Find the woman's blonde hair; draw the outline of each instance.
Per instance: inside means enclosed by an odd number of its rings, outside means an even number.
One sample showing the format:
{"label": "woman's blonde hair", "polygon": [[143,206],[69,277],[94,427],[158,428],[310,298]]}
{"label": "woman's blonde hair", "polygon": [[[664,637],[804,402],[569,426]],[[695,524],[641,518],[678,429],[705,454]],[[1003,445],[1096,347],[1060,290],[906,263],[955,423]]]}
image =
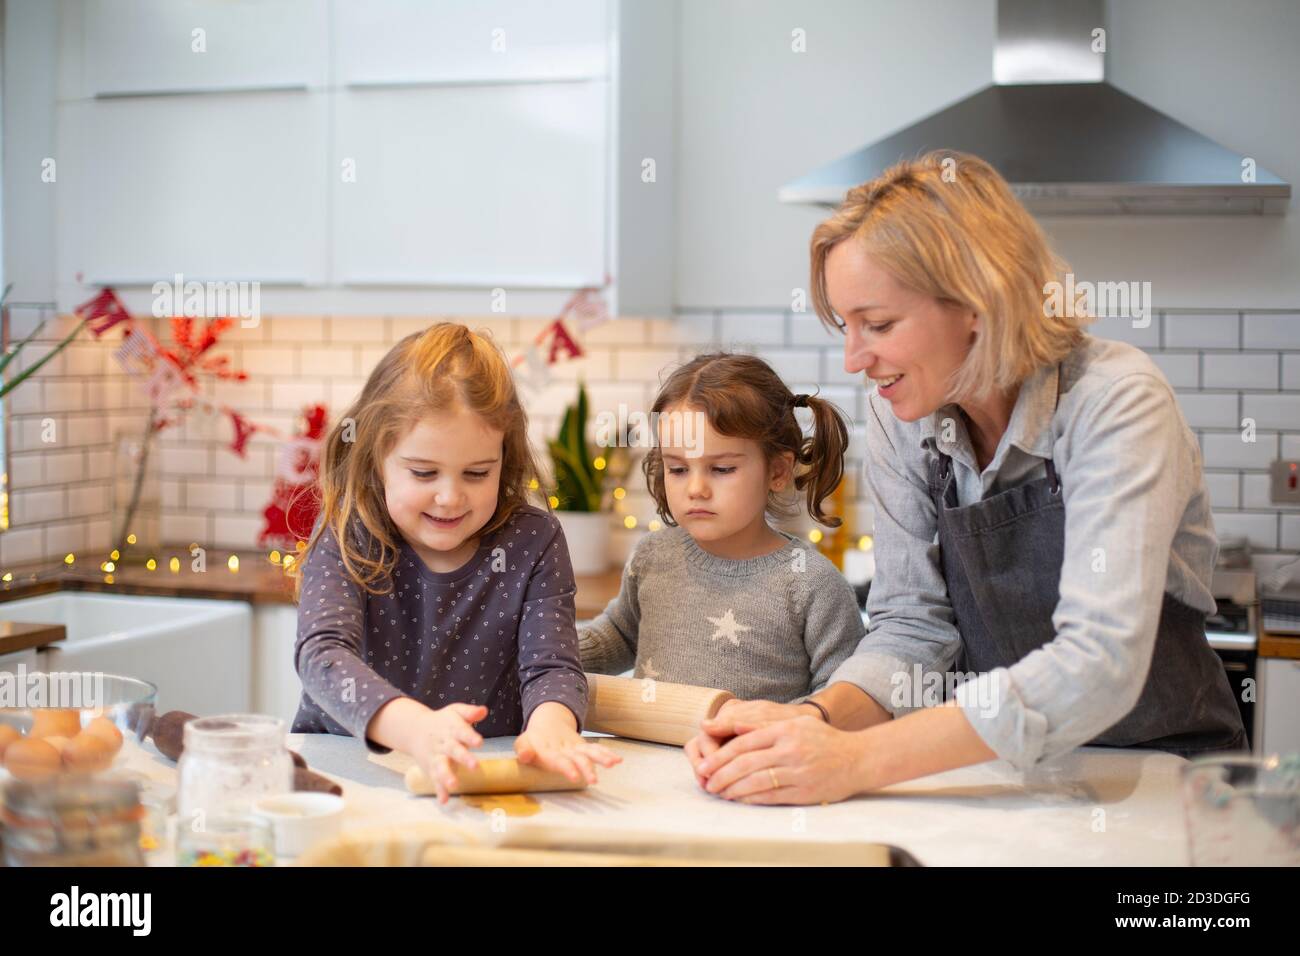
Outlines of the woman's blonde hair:
{"label": "woman's blonde hair", "polygon": [[391,591],[391,577],[400,549],[400,536],[387,511],[383,482],[383,462],[400,440],[426,416],[460,407],[480,415],[490,427],[505,434],[497,509],[479,534],[487,534],[501,527],[527,500],[539,471],[528,441],[526,415],[520,403],[511,370],[498,346],[488,337],[457,323],[443,322],[403,338],[375,365],[359,397],[331,429],[323,451],[320,472],[321,517],[294,569],[296,599],[301,589],[300,567],[327,528],[334,532],[348,577],[372,595]]}
{"label": "woman's blonde hair", "polygon": [[1054,364],[1080,342],[1088,320],[1077,302],[1062,310],[1048,309],[1050,283],[1062,282],[1069,265],[1052,251],[1040,226],[1016,198],[1001,175],[980,157],[941,149],[895,165],[874,180],[852,188],[834,214],[816,227],[811,242],[811,282],[814,310],[826,325],[842,329],[828,298],[825,273],[827,257],[833,248],[850,237],[901,283],[930,297],[974,311],[980,320],[979,332],[966,358],[949,383],[950,402],[1012,389],[1042,365]]}

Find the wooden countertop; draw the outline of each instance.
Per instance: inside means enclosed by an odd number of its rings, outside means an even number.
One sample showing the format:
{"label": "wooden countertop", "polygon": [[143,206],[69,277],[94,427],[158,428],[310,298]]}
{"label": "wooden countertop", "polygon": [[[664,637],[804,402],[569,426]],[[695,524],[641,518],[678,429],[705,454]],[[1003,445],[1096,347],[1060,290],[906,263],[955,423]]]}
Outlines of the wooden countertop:
{"label": "wooden countertop", "polygon": [[66,635],[65,625],[28,623],[0,620],[0,654],[7,654],[40,647],[63,640]]}

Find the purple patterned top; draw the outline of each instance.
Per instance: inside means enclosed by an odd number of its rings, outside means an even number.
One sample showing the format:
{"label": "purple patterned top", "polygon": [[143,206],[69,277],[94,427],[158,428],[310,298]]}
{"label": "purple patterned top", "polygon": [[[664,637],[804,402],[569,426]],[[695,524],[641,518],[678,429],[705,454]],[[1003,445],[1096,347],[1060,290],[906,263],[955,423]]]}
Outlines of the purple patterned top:
{"label": "purple patterned top", "polygon": [[369,594],[346,575],[333,529],[326,529],[303,562],[294,666],[305,688],[291,732],[349,734],[364,739],[371,752],[384,753],[389,750],[364,736],[369,721],[385,703],[405,695],[436,709],[452,703],[485,704],[490,713],[474,727],[485,737],[519,734],[537,705],[553,699],[569,707],[582,727],[587,701],[587,682],[582,669],[575,626],[574,582],[568,550],[557,518],[533,506],[523,506],[494,534],[484,536],[474,557],[457,571],[432,572],[405,540],[392,575],[393,591],[381,596]]}

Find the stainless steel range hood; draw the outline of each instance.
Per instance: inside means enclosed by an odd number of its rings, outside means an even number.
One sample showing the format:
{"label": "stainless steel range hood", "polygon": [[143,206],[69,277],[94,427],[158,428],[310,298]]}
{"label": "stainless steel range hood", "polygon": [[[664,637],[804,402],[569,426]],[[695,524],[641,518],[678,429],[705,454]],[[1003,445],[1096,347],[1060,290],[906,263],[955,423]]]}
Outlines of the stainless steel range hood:
{"label": "stainless steel range hood", "polygon": [[1263,168],[1105,82],[1103,55],[1093,52],[1094,31],[1103,26],[1103,0],[999,0],[993,85],[904,129],[784,186],[777,195],[782,202],[838,205],[849,188],[874,178],[895,162],[941,147],[972,153],[989,161],[1011,184],[1018,197],[1036,214],[1116,213],[1283,214],[1290,203],[1291,185]]}

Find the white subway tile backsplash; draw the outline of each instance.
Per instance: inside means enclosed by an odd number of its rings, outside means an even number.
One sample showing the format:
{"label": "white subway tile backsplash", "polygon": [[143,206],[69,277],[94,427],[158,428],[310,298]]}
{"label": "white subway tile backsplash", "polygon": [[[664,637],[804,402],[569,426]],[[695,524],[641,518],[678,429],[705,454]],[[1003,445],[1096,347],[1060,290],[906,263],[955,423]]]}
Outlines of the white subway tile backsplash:
{"label": "white subway tile backsplash", "polygon": [[389,319],[382,316],[327,316],[325,320],[326,340],[329,344],[396,341],[389,333]]}
{"label": "white subway tile backsplash", "polygon": [[217,476],[237,478],[244,477],[262,478],[272,473],[273,459],[272,450],[269,445],[250,443],[247,447],[245,456],[241,457],[223,447],[213,447],[213,467],[203,472],[197,472],[198,475],[208,474]]}
{"label": "white subway tile backsplash", "polygon": [[22,488],[37,486],[43,483],[43,469],[45,454],[38,452],[11,453],[9,464],[9,487]]}
{"label": "white subway tile backsplash", "polygon": [[842,349],[821,349],[822,359],[822,371],[821,380],[827,384],[842,385],[872,390],[875,386],[867,383],[863,372],[847,372],[844,367],[844,354]]}
{"label": "white subway tile backsplash", "polygon": [[76,561],[76,567],[83,569],[91,565],[95,558],[86,554],[88,545],[87,536],[87,525],[83,522],[50,524],[45,530],[45,547],[47,554],[61,556],[71,553],[81,560]]}
{"label": "white subway tile backsplash", "polygon": [[209,446],[190,447],[186,446],[177,447],[161,446],[157,453],[163,473],[169,475],[190,475],[201,476],[209,474],[212,450]]}
{"label": "white subway tile backsplash", "polygon": [[[45,484],[65,484],[83,481],[91,477],[86,472],[86,451],[81,448],[36,453],[44,457],[45,476],[43,480]],[[15,487],[23,487],[28,483],[13,481]]]}
{"label": "white subway tile backsplash", "polygon": [[579,339],[584,347],[589,346],[637,346],[649,343],[650,320],[635,318],[611,318],[611,319],[584,331],[579,330],[576,323],[566,323],[571,330]]}
{"label": "white subway tile backsplash", "polygon": [[296,374],[299,350],[288,346],[275,346],[259,344],[243,346],[236,365],[250,376],[281,376]]}
{"label": "white subway tile backsplash", "polygon": [[63,517],[65,510],[65,492],[62,488],[46,490],[15,490],[10,493],[9,498],[10,522],[15,525],[29,525],[53,521]]}
{"label": "white subway tile backsplash", "polygon": [[1269,432],[1255,432],[1255,441],[1245,441],[1241,431],[1228,432],[1205,432],[1202,436],[1202,444],[1204,467],[1216,469],[1267,469],[1276,456],[1278,448],[1278,434]]}
{"label": "white subway tile backsplash", "polygon": [[1235,392],[1211,393],[1206,392],[1190,393],[1181,391],[1176,393],[1178,403],[1189,426],[1193,428],[1231,428],[1238,425],[1238,397]]}
{"label": "white subway tile backsplash", "polygon": [[[113,458],[113,450],[102,449],[87,449],[86,454],[86,469],[85,478],[90,481],[109,478],[112,468]],[[124,468],[130,466],[123,464]]]}
{"label": "white subway tile backsplash", "polygon": [[79,379],[52,379],[44,382],[44,405],[46,410],[54,412],[65,411],[82,411],[85,406],[85,383]]}
{"label": "white subway tile backsplash", "polygon": [[614,378],[613,363],[613,353],[609,350],[601,350],[589,349],[579,358],[557,363],[550,367],[550,373],[554,379],[561,381],[589,381]]}
{"label": "white subway tile backsplash", "polygon": [[[701,313],[681,313],[672,318],[646,319],[649,343],[654,345],[669,346],[689,345],[706,346],[715,344],[717,340],[717,323],[716,314],[710,311]],[[593,341],[589,336],[586,341]],[[599,327],[592,332],[600,331]]]}
{"label": "white subway tile backsplash", "polygon": [[1215,353],[1205,353],[1203,360],[1202,388],[1260,389],[1277,389],[1279,384],[1279,363],[1276,355],[1240,353]]}
{"label": "white subway tile backsplash", "polygon": [[72,517],[106,513],[110,507],[108,488],[105,484],[78,485],[67,489],[67,514]]}
{"label": "white subway tile backsplash", "polygon": [[163,545],[185,546],[192,542],[206,548],[212,547],[211,519],[208,514],[176,510],[172,512],[163,512],[160,517],[159,534]]}
{"label": "white subway tile backsplash", "polygon": [[39,414],[45,409],[44,394],[44,381],[39,373],[27,380],[8,394],[4,400],[7,414],[12,415]]}
{"label": "white subway tile backsplash", "polygon": [[[1099,318],[1088,325],[1088,332],[1095,337],[1127,342],[1142,348],[1158,348],[1160,344],[1160,316],[1152,315],[1145,320],[1132,318],[1127,316],[1112,316]],[[1144,327],[1140,324],[1144,321],[1148,322]]]}
{"label": "white subway tile backsplash", "polygon": [[1240,476],[1238,472],[1226,473],[1219,473],[1207,472],[1204,477],[1212,508],[1219,509],[1235,509],[1241,506],[1241,501],[1239,492]]}
{"label": "white subway tile backsplash", "polygon": [[1238,348],[1240,333],[1240,316],[1236,313],[1204,314],[1190,314],[1170,313],[1165,316],[1164,348]]}
{"label": "white subway tile backsplash", "polygon": [[263,526],[263,520],[258,516],[214,515],[212,521],[213,533],[212,546],[217,548],[236,549],[245,549],[253,546]]}
{"label": "white subway tile backsplash", "polygon": [[656,383],[666,378],[671,371],[683,363],[678,349],[639,347],[620,347],[614,351],[614,365],[612,377],[619,381],[648,380]]}
{"label": "white subway tile backsplash", "polygon": [[265,316],[260,324],[265,331],[266,341],[274,343],[291,343],[309,345],[325,342],[326,328],[324,319],[320,317],[280,316]]}
{"label": "white subway tile backsplash", "polygon": [[1177,389],[1182,388],[1196,388],[1200,385],[1199,378],[1200,356],[1194,353],[1171,353],[1151,352],[1150,356],[1154,363],[1158,366],[1170,385]]}
{"label": "white subway tile backsplash", "polygon": [[1243,344],[1246,349],[1300,349],[1300,313],[1266,314],[1248,314],[1244,316]]}
{"label": "white subway tile backsplash", "polygon": [[45,535],[43,526],[26,527],[9,527],[0,538],[0,562],[7,571],[10,566],[40,561],[45,558],[44,545]]}
{"label": "white subway tile backsplash", "polygon": [[233,511],[239,509],[238,483],[232,480],[189,480],[184,482],[186,506],[190,509]]}
{"label": "white subway tile backsplash", "polygon": [[814,349],[760,349],[757,355],[768,363],[787,384],[797,381],[817,382],[820,374],[820,353]]}
{"label": "white subway tile backsplash", "polygon": [[1282,515],[1281,520],[1282,525],[1280,547],[1287,551],[1300,551],[1300,515]]}
{"label": "white subway tile backsplash", "polygon": [[[1174,388],[1188,424],[1201,433],[1209,495],[1223,534],[1242,529],[1262,547],[1300,548],[1300,513],[1268,501],[1267,468],[1277,454],[1300,459],[1300,314],[1171,312],[1154,316],[1149,329],[1134,329],[1132,318],[1107,318],[1091,324],[1092,334],[1131,342],[1146,350]],[[521,390],[535,444],[552,436],[581,376],[589,384],[594,410],[649,410],[663,370],[709,348],[754,352],[767,360],[796,391],[819,391],[855,419],[847,473],[856,479],[866,452],[860,418],[868,388],[861,374],[843,372],[843,339],[822,326],[814,314],[762,309],[684,309],[674,319],[619,318],[577,334],[587,358],[557,366],[542,393]],[[11,397],[11,492],[50,490],[67,509],[112,508],[110,472],[115,458],[114,434],[139,432],[147,398],[109,356],[116,343],[82,342],[70,362],[65,354]],[[234,366],[248,371],[250,381],[208,387],[206,394],[288,434],[302,405],[325,400],[333,420],[342,414],[376,364],[398,339],[440,321],[438,316],[269,316],[255,329],[233,328],[227,335]],[[256,435],[244,460],[228,452],[229,425],[203,427],[195,421],[165,432],[154,459],[164,509],[158,529],[171,541],[203,540],[211,548],[253,547],[270,492],[278,438]],[[10,500],[15,529],[0,538],[0,559],[11,564],[51,555],[52,543],[82,551],[110,533],[107,513],[69,519],[67,510],[24,526],[21,494]],[[452,319],[477,330],[487,327],[509,357],[519,352],[552,320],[483,315]],[[639,471],[629,476],[626,509],[644,524],[653,513]],[[851,512],[869,512],[854,480],[848,489]],[[1257,441],[1242,442],[1240,418],[1254,418]],[[45,417],[55,422],[55,443],[41,442]],[[857,535],[870,530],[861,520],[851,530]],[[167,340],[165,324],[157,323],[156,334]]]}
{"label": "white subway tile backsplash", "polygon": [[785,324],[783,311],[739,313],[727,312],[722,313],[719,332],[720,340],[729,347],[749,346],[784,345]]}
{"label": "white subway tile backsplash", "polygon": [[[324,403],[334,416],[343,416],[361,393],[365,384],[365,379],[343,379],[330,382],[328,391],[316,392],[317,397],[304,404]],[[300,412],[304,405],[294,406],[295,412]],[[287,405],[284,410],[288,410]]]}
{"label": "white subway tile backsplash", "polygon": [[327,399],[331,387],[338,379],[311,378],[302,380],[282,379],[273,380],[270,385],[270,409],[285,412],[299,410],[304,407]]}
{"label": "white subway tile backsplash", "polygon": [[1243,494],[1241,507],[1251,509],[1276,509],[1280,511],[1294,511],[1300,509],[1300,505],[1272,502],[1270,497],[1271,477],[1267,474],[1243,474],[1242,479]]}
{"label": "white subway tile backsplash", "polygon": [[1300,352],[1295,353],[1282,353],[1282,378],[1281,387],[1285,390],[1300,390]]}
{"label": "white subway tile backsplash", "polygon": [[111,546],[110,539],[112,533],[111,529],[112,523],[109,518],[97,518],[86,522],[86,549],[91,552],[103,553],[109,550]]}
{"label": "white subway tile backsplash", "polygon": [[1254,419],[1257,428],[1287,430],[1300,430],[1300,394],[1248,394],[1242,395],[1242,413],[1244,418]]}
{"label": "white subway tile backsplash", "polygon": [[1222,512],[1214,511],[1213,520],[1217,536],[1221,542],[1229,538],[1243,537],[1249,540],[1252,547],[1267,550],[1276,550],[1278,546],[1278,518],[1276,514],[1263,514],[1236,512]]}

